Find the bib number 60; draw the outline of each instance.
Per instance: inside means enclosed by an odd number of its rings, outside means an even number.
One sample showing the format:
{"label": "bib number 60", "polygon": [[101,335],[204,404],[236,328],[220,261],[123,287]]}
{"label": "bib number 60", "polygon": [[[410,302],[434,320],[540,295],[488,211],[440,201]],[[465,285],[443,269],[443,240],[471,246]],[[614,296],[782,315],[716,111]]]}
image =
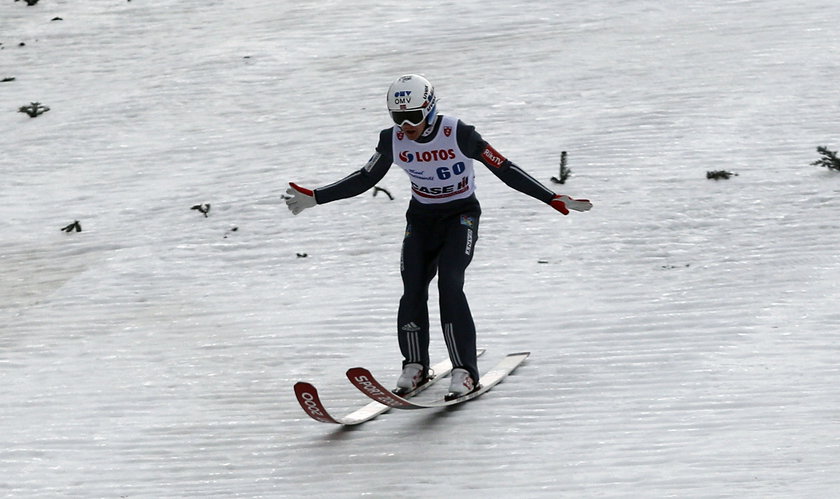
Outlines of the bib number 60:
{"label": "bib number 60", "polygon": [[438,178],[442,180],[446,180],[450,178],[454,175],[461,175],[465,171],[466,167],[465,162],[459,162],[449,167],[439,167],[436,171]]}

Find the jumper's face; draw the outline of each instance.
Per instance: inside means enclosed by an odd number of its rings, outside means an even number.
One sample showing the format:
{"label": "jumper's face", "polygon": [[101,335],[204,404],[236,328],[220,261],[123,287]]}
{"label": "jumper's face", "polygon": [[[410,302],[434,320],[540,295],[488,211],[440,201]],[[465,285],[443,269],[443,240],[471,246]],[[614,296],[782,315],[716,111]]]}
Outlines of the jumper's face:
{"label": "jumper's face", "polygon": [[400,128],[408,139],[415,141],[419,138],[425,129],[425,120],[416,125],[413,125],[405,121],[400,127]]}

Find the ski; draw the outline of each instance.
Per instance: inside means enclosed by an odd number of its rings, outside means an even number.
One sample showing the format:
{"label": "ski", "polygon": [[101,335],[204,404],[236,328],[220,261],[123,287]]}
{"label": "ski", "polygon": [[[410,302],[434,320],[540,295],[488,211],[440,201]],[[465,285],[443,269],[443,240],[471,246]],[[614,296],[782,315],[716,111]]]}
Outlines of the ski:
{"label": "ski", "polygon": [[[364,423],[391,409],[389,406],[373,401],[364,406],[341,417],[333,416],[327,411],[320,398],[317,389],[313,384],[301,381],[295,384],[294,389],[296,397],[305,413],[315,420],[324,423],[329,423],[349,426]],[[421,392],[448,374],[452,370],[451,362],[447,359],[431,366],[430,370],[434,376],[405,396],[410,397]],[[479,357],[486,351],[482,349],[476,352]]]}
{"label": "ski", "polygon": [[391,408],[402,409],[421,409],[445,407],[458,404],[476,398],[490,390],[494,386],[499,383],[514,370],[529,356],[530,352],[523,352],[509,354],[495,366],[484,374],[481,379],[481,384],[474,390],[463,396],[450,400],[442,399],[428,403],[415,402],[399,396],[393,393],[383,386],[367,369],[360,367],[353,368],[347,371],[347,377],[355,387],[378,403],[383,404]]}

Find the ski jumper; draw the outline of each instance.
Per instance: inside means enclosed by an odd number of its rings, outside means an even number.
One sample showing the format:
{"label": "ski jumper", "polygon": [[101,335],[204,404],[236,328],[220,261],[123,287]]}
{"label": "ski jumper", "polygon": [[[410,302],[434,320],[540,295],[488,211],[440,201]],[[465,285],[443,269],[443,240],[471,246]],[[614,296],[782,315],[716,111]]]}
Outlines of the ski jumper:
{"label": "ski jumper", "polygon": [[465,272],[472,259],[477,241],[481,209],[475,194],[474,160],[478,160],[509,186],[549,205],[555,194],[497,152],[470,126],[453,117],[439,115],[417,141],[408,140],[397,126],[382,130],[376,152],[364,167],[338,182],[314,190],[316,202],[321,204],[358,195],[372,187],[381,180],[393,164],[400,166],[410,178],[412,195],[406,215],[406,228],[402,246],[400,266],[404,290],[400,301],[397,320],[398,340],[404,364],[417,363],[429,368],[429,335],[428,286],[437,274],[440,305],[440,322],[452,365],[466,369],[477,384],[479,377],[476,355],[476,333],[473,318],[463,289]]}

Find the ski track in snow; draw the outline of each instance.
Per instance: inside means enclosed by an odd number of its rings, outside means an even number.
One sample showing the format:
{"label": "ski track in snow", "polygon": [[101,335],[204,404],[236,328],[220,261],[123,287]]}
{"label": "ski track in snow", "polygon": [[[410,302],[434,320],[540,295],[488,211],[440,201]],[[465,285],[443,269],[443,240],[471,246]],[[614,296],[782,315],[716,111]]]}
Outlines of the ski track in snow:
{"label": "ski track in snow", "polygon": [[[327,2],[305,5],[263,0],[42,2],[32,7],[9,1],[0,6],[0,79],[0,128],[0,239],[0,493],[10,497],[440,497],[452,493],[468,497],[840,497],[839,254],[840,174],[812,165],[818,144],[837,150],[838,4],[824,0],[798,5],[777,0],[693,2],[688,6],[647,1],[570,4]],[[345,369],[362,364],[390,383],[400,367],[394,321],[401,288],[398,269],[408,183],[396,168],[380,184],[398,197],[394,203],[368,194],[291,216],[280,198],[288,180],[314,187],[331,183],[365,164],[387,119],[383,95],[392,78],[405,72],[424,72],[436,85],[442,110],[473,124],[499,150],[549,186],[564,149],[574,176],[560,191],[594,201],[592,212],[564,217],[478,172],[483,227],[467,285],[487,368],[508,352],[531,350],[531,358],[489,394],[451,410],[388,413],[356,429],[340,429],[310,421],[295,401],[292,385],[302,379],[316,383],[328,409],[340,415],[368,401],[344,380]],[[13,111],[36,100],[52,109],[34,120]],[[739,174],[727,181],[706,180],[705,171],[723,169]],[[446,356],[441,336],[432,334],[432,359]],[[78,219],[84,232],[65,235],[57,229]],[[189,207],[210,202],[207,219]],[[432,324],[438,318],[432,290]]]}

